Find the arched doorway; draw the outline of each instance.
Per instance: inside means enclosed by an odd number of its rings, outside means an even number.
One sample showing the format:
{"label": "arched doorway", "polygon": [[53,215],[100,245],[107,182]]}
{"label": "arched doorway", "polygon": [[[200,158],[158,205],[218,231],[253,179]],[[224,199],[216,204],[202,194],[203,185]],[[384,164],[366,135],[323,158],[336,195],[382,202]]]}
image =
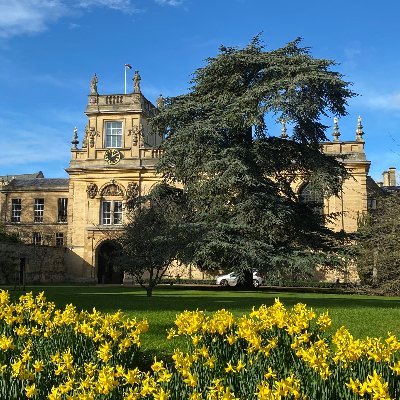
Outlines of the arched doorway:
{"label": "arched doorway", "polygon": [[121,246],[116,241],[107,240],[100,245],[97,250],[97,278],[99,284],[122,284],[123,280],[124,272],[116,270],[114,263],[117,256],[121,250]]}

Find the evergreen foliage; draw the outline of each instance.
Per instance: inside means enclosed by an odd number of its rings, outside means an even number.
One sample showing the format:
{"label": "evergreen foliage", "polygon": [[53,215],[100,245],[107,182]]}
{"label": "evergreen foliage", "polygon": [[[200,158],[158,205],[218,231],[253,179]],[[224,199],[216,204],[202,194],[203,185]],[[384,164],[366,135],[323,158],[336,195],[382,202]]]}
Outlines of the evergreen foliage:
{"label": "evergreen foliage", "polygon": [[377,202],[377,208],[367,216],[360,220],[356,247],[358,272],[362,283],[377,286],[385,286],[389,293],[400,295],[399,282],[400,284],[400,222],[399,218],[400,208],[400,194],[395,193],[384,197],[380,197]]}
{"label": "evergreen foliage", "polygon": [[[346,100],[354,95],[340,74],[331,70],[335,62],[312,57],[307,48],[302,48],[298,39],[277,50],[265,51],[258,36],[244,49],[221,47],[219,55],[208,59],[206,66],[195,71],[190,92],[167,100],[159,115],[154,118],[152,127],[167,138],[162,145],[164,152],[157,169],[170,184],[182,184],[192,212],[192,219],[199,232],[192,247],[193,262],[205,270],[235,269],[238,273],[252,269],[267,270],[277,266],[321,263],[332,245],[334,234],[324,227],[325,217],[314,212],[315,205],[299,203],[293,184],[297,176],[320,187],[326,196],[337,194],[343,181],[347,176],[345,169],[337,160],[321,153],[320,142],[325,139],[325,127],[320,121],[321,116],[331,114],[340,116],[346,114]],[[293,126],[293,134],[289,140],[277,137],[268,130],[268,120],[285,121]]]}

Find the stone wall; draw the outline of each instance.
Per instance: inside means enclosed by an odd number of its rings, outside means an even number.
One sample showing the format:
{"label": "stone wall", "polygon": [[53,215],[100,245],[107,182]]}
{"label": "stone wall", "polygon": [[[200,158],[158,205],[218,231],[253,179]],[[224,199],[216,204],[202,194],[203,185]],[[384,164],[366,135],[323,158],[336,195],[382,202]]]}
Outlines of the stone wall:
{"label": "stone wall", "polygon": [[0,283],[19,284],[63,282],[67,280],[65,264],[64,260],[67,249],[62,247],[44,246],[38,246],[15,243],[0,243]]}
{"label": "stone wall", "polygon": [[327,268],[321,267],[317,267],[314,277],[314,280],[322,282],[339,283],[349,283],[356,284],[360,283],[360,280],[357,269],[357,267],[354,263],[348,265],[347,268],[341,269]]}

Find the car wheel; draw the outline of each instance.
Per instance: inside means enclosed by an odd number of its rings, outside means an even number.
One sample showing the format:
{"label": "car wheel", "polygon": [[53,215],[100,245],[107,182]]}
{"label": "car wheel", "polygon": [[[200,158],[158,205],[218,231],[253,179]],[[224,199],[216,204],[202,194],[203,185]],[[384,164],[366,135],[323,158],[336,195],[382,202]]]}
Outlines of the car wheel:
{"label": "car wheel", "polygon": [[254,279],[253,281],[253,285],[256,289],[257,288],[260,286],[260,282],[256,279]]}
{"label": "car wheel", "polygon": [[220,285],[225,287],[228,286],[228,281],[226,279],[222,279],[224,280],[221,280]]}

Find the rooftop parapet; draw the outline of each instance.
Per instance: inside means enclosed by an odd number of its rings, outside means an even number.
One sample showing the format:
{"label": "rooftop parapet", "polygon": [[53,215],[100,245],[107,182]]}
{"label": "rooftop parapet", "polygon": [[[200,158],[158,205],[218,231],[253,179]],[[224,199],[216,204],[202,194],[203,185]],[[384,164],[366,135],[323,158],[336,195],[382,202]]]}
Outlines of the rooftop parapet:
{"label": "rooftop parapet", "polygon": [[88,104],[85,111],[86,115],[105,113],[143,113],[147,116],[151,116],[156,113],[157,109],[152,103],[143,96],[140,89],[140,76],[137,70],[133,79],[134,83],[133,92],[126,94],[99,94],[97,87],[98,79],[96,74],[92,77],[90,88],[90,93],[88,96]]}
{"label": "rooftop parapet", "polygon": [[104,95],[94,94],[90,94],[85,113],[87,115],[103,113],[112,113],[116,114],[125,113],[143,113],[147,116],[151,116],[155,114],[157,110],[155,106],[140,93],[133,93],[129,94],[110,94]]}
{"label": "rooftop parapet", "polygon": [[321,149],[323,153],[335,155],[335,156],[344,161],[366,161],[366,157],[364,147],[365,141],[364,143],[363,135],[364,135],[361,117],[359,115],[357,122],[356,136],[354,141],[342,141],[338,139],[341,135],[338,123],[338,119],[334,117],[333,141],[321,143]]}

